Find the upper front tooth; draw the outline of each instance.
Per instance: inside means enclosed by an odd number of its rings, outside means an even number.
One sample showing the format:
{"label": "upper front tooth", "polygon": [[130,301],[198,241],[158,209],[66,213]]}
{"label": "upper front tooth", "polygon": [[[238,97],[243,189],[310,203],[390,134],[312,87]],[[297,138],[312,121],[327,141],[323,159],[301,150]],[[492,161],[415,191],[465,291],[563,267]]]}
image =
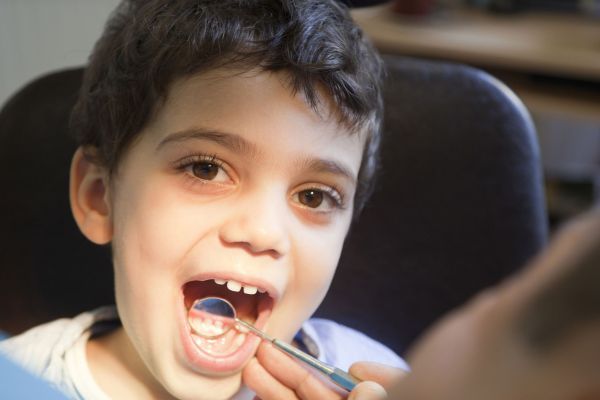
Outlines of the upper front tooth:
{"label": "upper front tooth", "polygon": [[244,285],[243,290],[245,294],[250,294],[252,295],[257,293],[258,289],[257,287],[251,286],[245,286]]}
{"label": "upper front tooth", "polygon": [[227,283],[227,288],[232,291],[237,292],[239,292],[240,291],[242,287],[241,283],[238,282],[233,280],[229,280]]}
{"label": "upper front tooth", "polygon": [[224,285],[227,281],[228,280],[222,279],[214,279],[214,282],[219,285]]}

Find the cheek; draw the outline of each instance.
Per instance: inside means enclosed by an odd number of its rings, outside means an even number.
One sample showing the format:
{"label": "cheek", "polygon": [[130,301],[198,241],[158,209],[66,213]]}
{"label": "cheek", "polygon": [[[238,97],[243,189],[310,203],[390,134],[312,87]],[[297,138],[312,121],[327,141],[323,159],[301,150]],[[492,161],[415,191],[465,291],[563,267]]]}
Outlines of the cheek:
{"label": "cheek", "polygon": [[285,340],[291,340],[303,322],[309,318],[320,304],[326,294],[336,269],[347,228],[343,227],[339,230],[327,235],[317,235],[313,232],[312,234],[299,239],[296,246],[290,280],[285,297],[282,301],[278,316],[273,323],[273,334]]}
{"label": "cheek", "polygon": [[298,290],[307,294],[311,292],[315,295],[322,294],[321,298],[325,293],[335,272],[341,251],[343,241],[338,238],[338,235],[319,236],[319,240],[308,238],[301,243],[299,247],[298,263],[294,271],[294,285]]}
{"label": "cheek", "polygon": [[117,301],[120,311],[135,312],[140,319],[145,310],[151,310],[169,313],[179,301],[180,290],[179,279],[183,269],[186,255],[204,237],[211,232],[216,223],[217,211],[199,214],[198,208],[180,198],[178,193],[168,189],[168,183],[147,179],[145,184],[139,184],[122,193],[115,203],[114,222],[114,258]]}
{"label": "cheek", "polygon": [[298,236],[296,257],[298,266],[294,269],[295,277],[300,284],[308,291],[313,287],[318,287],[327,289],[335,271],[340,257],[346,235],[348,231],[352,215],[348,213],[339,219],[328,228],[322,230],[314,229],[307,231],[301,236]]}
{"label": "cheek", "polygon": [[155,266],[163,265],[177,253],[178,248],[185,245],[186,231],[177,220],[183,219],[176,214],[184,210],[178,210],[168,196],[162,195],[151,188],[144,188],[134,196],[130,197],[116,205],[115,212],[114,234],[115,240],[115,254],[121,261],[120,265],[124,265],[129,269],[143,268],[147,272]]}
{"label": "cheek", "polygon": [[119,311],[132,319],[143,319],[167,306],[170,302],[165,301],[165,296],[173,296],[177,294],[170,285],[173,279],[169,277],[169,270],[173,265],[177,254],[181,252],[186,244],[182,240],[185,234],[183,229],[174,229],[178,225],[175,219],[177,209],[171,205],[171,199],[166,195],[166,191],[161,193],[153,185],[124,181],[113,204],[113,251],[115,274],[115,286]]}
{"label": "cheek", "polygon": [[160,270],[171,273],[176,270],[191,247],[206,235],[213,230],[219,215],[218,210],[205,211],[201,213],[198,207],[193,203],[181,198],[181,194],[174,190],[169,189],[169,182],[159,181],[144,185],[140,185],[122,196],[122,201],[117,201],[114,217],[116,254],[120,255],[124,264],[133,269],[143,267],[146,274],[150,270]]}

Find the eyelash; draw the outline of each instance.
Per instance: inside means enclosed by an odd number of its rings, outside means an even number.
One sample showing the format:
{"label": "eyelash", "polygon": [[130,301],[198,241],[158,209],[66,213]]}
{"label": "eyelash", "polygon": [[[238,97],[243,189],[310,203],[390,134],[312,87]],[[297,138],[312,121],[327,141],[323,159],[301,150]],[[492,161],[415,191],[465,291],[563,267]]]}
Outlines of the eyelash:
{"label": "eyelash", "polygon": [[182,158],[174,163],[175,169],[179,171],[183,171],[187,168],[195,164],[202,163],[208,163],[213,164],[217,166],[227,172],[227,168],[226,168],[224,163],[218,158],[216,154],[192,154]]}
{"label": "eyelash", "polygon": [[[191,155],[185,156],[174,163],[174,168],[179,172],[185,173],[187,168],[198,163],[210,163],[215,165],[229,175],[227,166],[224,162],[220,160],[216,154],[189,154]],[[335,185],[318,185],[314,185],[308,186],[297,193],[308,190],[315,190],[323,192],[332,202],[335,209],[341,210],[345,210],[347,206],[343,192]],[[205,180],[196,177],[190,176],[194,183],[206,184]]]}
{"label": "eyelash", "polygon": [[224,162],[220,160],[216,154],[204,154],[192,153],[172,163],[174,170],[184,178],[187,187],[191,190],[209,187],[218,192],[222,189],[228,186],[226,183],[204,180],[194,175],[189,169],[197,164],[208,163],[215,165],[229,177],[230,177],[229,168]]}

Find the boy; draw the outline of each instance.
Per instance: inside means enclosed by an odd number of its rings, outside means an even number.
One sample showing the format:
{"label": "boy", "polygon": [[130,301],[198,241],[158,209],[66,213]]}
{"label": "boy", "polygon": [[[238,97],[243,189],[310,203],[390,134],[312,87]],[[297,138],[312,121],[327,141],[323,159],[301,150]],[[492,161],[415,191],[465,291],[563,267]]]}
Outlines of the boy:
{"label": "boy", "polygon": [[[245,396],[241,381],[263,399],[298,398],[341,398],[345,395],[325,384],[251,334],[234,333],[217,340],[203,340],[187,321],[187,312],[195,300],[216,295],[232,301],[240,317],[282,340],[291,341],[300,330],[297,343],[342,369],[366,358],[405,368],[403,361],[383,346],[354,331],[327,321],[307,321],[328,290],[352,217],[360,210],[371,189],[379,142],[381,61],[351,20],[346,9],[333,1],[304,0],[126,1],[114,12],[89,61],[80,97],[72,116],[73,128],[80,145],[72,160],[70,195],[73,215],[84,236],[98,244],[112,244],[117,311],[107,308],[41,326],[2,344],[4,350],[75,398],[140,398],[221,399]],[[400,373],[386,367],[356,364],[355,375],[385,383]],[[382,397],[383,387],[368,381],[357,386],[351,396]]]}

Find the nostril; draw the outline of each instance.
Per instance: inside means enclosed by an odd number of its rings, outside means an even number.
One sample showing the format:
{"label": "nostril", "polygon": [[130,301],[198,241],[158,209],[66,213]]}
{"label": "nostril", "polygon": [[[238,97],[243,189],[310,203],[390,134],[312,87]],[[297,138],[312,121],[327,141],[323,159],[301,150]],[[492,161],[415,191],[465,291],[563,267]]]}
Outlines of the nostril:
{"label": "nostril", "polygon": [[254,255],[266,255],[276,259],[280,258],[287,250],[287,246],[284,244],[282,239],[278,240],[264,238],[258,238],[251,241],[240,240],[238,241],[234,240],[232,236],[221,235],[221,241],[224,246],[229,247],[237,247],[242,248]]}
{"label": "nostril", "polygon": [[274,258],[278,258],[288,251],[289,243],[289,239],[285,224],[281,219],[280,213],[257,210],[254,212],[248,212],[241,215],[234,215],[220,227],[219,232],[220,238],[226,245],[242,247],[254,254],[264,254],[269,255]]}

